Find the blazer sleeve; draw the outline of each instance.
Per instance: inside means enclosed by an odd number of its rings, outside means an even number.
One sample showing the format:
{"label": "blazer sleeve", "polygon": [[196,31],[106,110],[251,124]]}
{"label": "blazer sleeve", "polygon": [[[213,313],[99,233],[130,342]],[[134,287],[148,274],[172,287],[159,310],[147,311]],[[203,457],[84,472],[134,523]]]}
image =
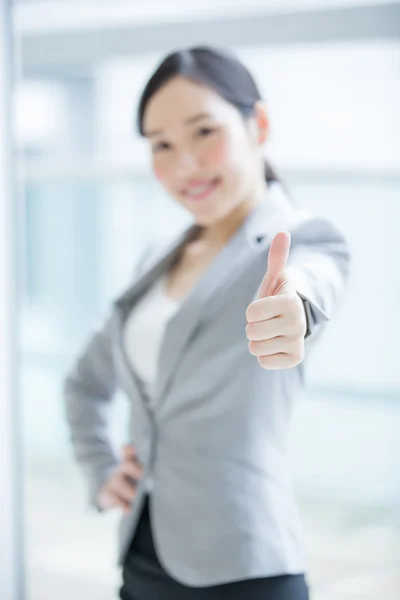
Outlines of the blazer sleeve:
{"label": "blazer sleeve", "polygon": [[306,336],[313,339],[321,333],[326,323],[336,316],[344,301],[349,279],[351,258],[348,243],[339,229],[332,222],[323,218],[315,217],[306,221],[292,233],[292,244],[288,262],[288,273],[303,301],[307,317],[308,326]]}
{"label": "blazer sleeve", "polygon": [[98,508],[97,497],[100,490],[120,461],[111,445],[108,428],[108,414],[116,389],[116,378],[112,353],[111,328],[111,316],[109,316],[98,330],[92,333],[76,358],[64,381],[63,394],[64,398],[66,418],[74,455],[83,472],[89,484],[89,502],[91,506]]}
{"label": "blazer sleeve", "polygon": [[[63,383],[63,395],[66,419],[74,456],[89,484],[89,505],[99,510],[97,499],[99,492],[118,464],[120,460],[112,446],[109,434],[109,412],[116,392],[117,382],[113,354],[112,325],[112,310],[98,329],[92,332],[67,373]],[[135,270],[135,276],[139,275],[150,250],[148,248],[139,261]]]}

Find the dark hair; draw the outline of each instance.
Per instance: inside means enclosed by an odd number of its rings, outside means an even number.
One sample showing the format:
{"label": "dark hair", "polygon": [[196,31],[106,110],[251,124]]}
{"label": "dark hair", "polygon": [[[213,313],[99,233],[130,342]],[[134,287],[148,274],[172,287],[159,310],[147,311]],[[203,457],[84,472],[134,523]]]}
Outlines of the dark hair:
{"label": "dark hair", "polygon": [[[237,59],[235,55],[226,50],[202,46],[191,48],[174,52],[166,56],[148,81],[142,93],[139,103],[137,119],[138,128],[140,135],[144,136],[143,123],[144,113],[148,103],[155,93],[172,78],[179,75],[205,85],[215,90],[219,95],[237,108],[244,118],[250,117],[254,112],[255,103],[262,97],[252,76],[246,67]],[[268,162],[265,160],[265,178],[268,183],[280,180]]]}

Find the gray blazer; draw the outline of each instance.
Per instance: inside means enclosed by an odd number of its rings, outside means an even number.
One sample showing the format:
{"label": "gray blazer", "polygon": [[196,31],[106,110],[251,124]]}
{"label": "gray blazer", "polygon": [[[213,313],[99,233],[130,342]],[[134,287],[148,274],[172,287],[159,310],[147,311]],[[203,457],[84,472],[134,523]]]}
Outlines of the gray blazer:
{"label": "gray blazer", "polygon": [[307,310],[308,324],[306,356],[342,303],[348,277],[349,254],[344,238],[331,222],[303,210],[293,208],[278,184],[270,188],[263,203],[256,207],[214,260],[168,324],[162,344],[155,396],[157,409],[152,414],[141,382],[128,363],[121,340],[124,322],[131,308],[161,273],[173,263],[182,245],[196,230],[196,226],[189,227],[178,239],[160,246],[146,258],[131,286],[113,303],[109,316],[101,329],[92,335],[67,376],[65,383],[66,413],[75,455],[88,479],[93,506],[99,490],[119,462],[107,434],[107,411],[117,387],[125,392],[130,404],[130,434],[145,471],[131,513],[123,517],[120,526],[120,564],[122,564],[136,527],[146,492],[146,480],[153,478],[151,509],[154,538],[160,561],[172,576],[186,585],[207,586],[242,579],[303,572],[306,568],[301,525],[290,480],[286,454],[288,432],[294,400],[303,380],[303,364],[289,370],[265,371],[249,352],[245,331],[247,306],[254,299],[265,272],[270,243],[277,230],[286,229],[293,235],[289,266]]}

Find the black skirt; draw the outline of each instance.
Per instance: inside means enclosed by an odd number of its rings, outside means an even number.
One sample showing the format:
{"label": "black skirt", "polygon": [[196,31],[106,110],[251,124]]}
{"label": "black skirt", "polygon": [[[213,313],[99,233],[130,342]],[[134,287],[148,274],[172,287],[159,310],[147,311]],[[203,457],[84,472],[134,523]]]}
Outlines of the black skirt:
{"label": "black skirt", "polygon": [[125,600],[289,600],[309,600],[309,593],[307,583],[304,574],[289,574],[256,579],[252,579],[207,587],[191,587],[180,583],[168,575],[158,560],[154,546],[151,528],[148,500],[146,500],[135,535],[125,561],[123,572],[123,584],[120,590],[120,599]]}

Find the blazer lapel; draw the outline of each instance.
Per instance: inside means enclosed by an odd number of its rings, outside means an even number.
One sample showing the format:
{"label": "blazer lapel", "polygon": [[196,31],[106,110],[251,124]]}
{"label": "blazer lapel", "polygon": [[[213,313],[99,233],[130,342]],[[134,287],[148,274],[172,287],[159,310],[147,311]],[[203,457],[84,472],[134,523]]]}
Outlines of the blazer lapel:
{"label": "blazer lapel", "polygon": [[[172,319],[168,322],[160,351],[158,373],[159,375],[156,388],[157,401],[159,404],[164,396],[178,366],[181,358],[197,329],[201,324],[201,318],[215,294],[224,286],[228,284],[234,270],[239,273],[251,254],[249,247],[242,244],[243,232],[239,235],[235,235],[216,257],[197,283],[183,301]],[[234,268],[232,262],[233,257],[235,262]]]}

